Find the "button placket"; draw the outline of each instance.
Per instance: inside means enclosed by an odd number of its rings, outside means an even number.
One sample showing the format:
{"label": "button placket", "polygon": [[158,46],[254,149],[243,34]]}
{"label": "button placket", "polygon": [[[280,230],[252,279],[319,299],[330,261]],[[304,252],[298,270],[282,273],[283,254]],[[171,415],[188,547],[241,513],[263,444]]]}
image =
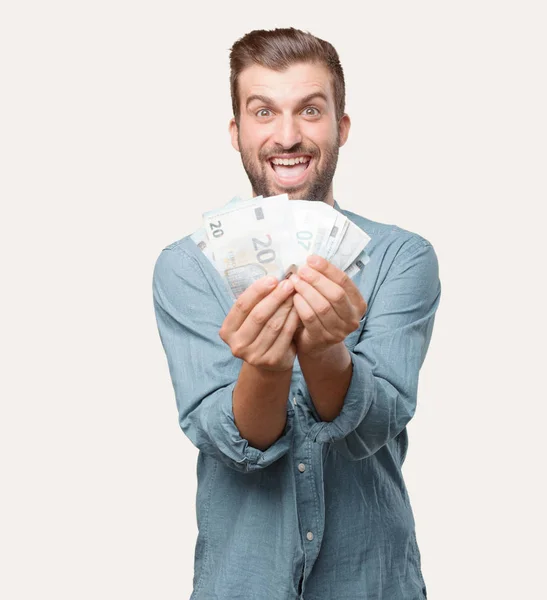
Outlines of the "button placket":
{"label": "button placket", "polygon": [[[320,465],[322,458],[322,448],[311,439],[307,434],[300,446],[295,449],[293,460],[299,519],[301,526],[301,536],[305,559],[305,564],[310,566],[304,568],[304,572],[309,571],[316,561],[320,546],[320,537],[316,539],[316,535],[320,535],[322,528],[322,521],[324,517],[321,500],[315,495],[319,492],[316,479],[320,477],[320,473],[316,474],[314,465],[316,460]],[[303,400],[301,393],[297,389],[296,396]]]}

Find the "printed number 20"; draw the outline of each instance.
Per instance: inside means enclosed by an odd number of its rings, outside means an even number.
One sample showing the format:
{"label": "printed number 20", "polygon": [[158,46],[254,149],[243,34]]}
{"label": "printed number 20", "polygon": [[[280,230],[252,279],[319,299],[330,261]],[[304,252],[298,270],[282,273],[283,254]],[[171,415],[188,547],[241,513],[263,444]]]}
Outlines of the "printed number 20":
{"label": "printed number 20", "polygon": [[220,219],[217,223],[215,223],[211,221],[209,224],[212,231],[212,235],[216,238],[221,237],[224,233],[222,227]]}
{"label": "printed number 20", "polygon": [[311,242],[304,243],[303,240],[310,240],[313,236],[312,232],[306,231],[298,231],[297,234],[298,243],[302,246],[307,250],[311,249],[310,248]]}
{"label": "printed number 20", "polygon": [[[257,253],[256,257],[259,263],[268,263],[274,261],[276,257],[275,251],[271,248],[266,248],[273,243],[270,234],[265,234],[269,241],[264,242],[256,238],[252,238],[254,248]],[[260,245],[261,246],[267,249],[258,250]]]}

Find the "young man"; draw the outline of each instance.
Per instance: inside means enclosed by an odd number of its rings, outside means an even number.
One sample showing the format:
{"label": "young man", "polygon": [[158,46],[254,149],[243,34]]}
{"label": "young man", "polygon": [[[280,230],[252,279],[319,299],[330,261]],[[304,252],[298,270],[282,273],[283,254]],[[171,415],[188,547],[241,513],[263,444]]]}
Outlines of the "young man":
{"label": "young man", "polygon": [[[406,425],[415,413],[419,370],[427,352],[440,295],[437,257],[431,244],[419,235],[391,225],[376,222],[342,209],[334,199],[332,181],[340,148],[347,139],[351,122],[344,110],[344,78],[337,53],[331,44],[293,28],[251,32],[235,43],[231,51],[231,86],[234,115],[229,127],[233,147],[240,152],[255,197],[287,193],[289,197],[324,202],[342,212],[370,236],[368,266],[352,280],[320,256],[284,283],[268,284],[267,277],[255,282],[233,304],[213,266],[188,236],[164,248],[157,261],[153,280],[154,302],[159,331],[168,362],[183,430],[198,450],[197,518],[199,531],[196,545],[193,599],[333,600],[339,598],[387,600],[416,600],[426,598],[411,506],[401,471],[407,448]],[[279,164],[284,158],[297,159],[294,165]]]}

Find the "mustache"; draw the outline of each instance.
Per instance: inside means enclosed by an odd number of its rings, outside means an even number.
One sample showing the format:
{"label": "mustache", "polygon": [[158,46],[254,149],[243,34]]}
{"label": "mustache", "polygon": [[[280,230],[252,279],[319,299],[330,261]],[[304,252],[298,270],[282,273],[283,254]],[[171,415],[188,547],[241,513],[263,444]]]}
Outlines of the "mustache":
{"label": "mustache", "polygon": [[301,146],[295,146],[289,149],[282,148],[272,149],[265,152],[261,153],[260,160],[267,160],[274,156],[296,154],[303,154],[311,156],[313,158],[317,154],[313,151],[305,148]]}

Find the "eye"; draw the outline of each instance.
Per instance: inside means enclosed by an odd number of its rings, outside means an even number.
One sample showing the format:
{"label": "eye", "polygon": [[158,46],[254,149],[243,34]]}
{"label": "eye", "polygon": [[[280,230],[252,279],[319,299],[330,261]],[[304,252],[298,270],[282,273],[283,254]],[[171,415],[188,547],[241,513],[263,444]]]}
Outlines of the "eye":
{"label": "eye", "polygon": [[[317,116],[321,113],[320,112],[316,107],[306,107],[308,108],[304,109],[304,114],[305,112],[306,116]],[[313,113],[307,112],[309,111],[315,111],[315,113],[311,112]]]}
{"label": "eye", "polygon": [[261,110],[257,111],[256,115],[260,117],[261,116],[269,116],[268,114],[264,115],[260,113],[270,113],[272,112],[268,109],[259,109]]}

